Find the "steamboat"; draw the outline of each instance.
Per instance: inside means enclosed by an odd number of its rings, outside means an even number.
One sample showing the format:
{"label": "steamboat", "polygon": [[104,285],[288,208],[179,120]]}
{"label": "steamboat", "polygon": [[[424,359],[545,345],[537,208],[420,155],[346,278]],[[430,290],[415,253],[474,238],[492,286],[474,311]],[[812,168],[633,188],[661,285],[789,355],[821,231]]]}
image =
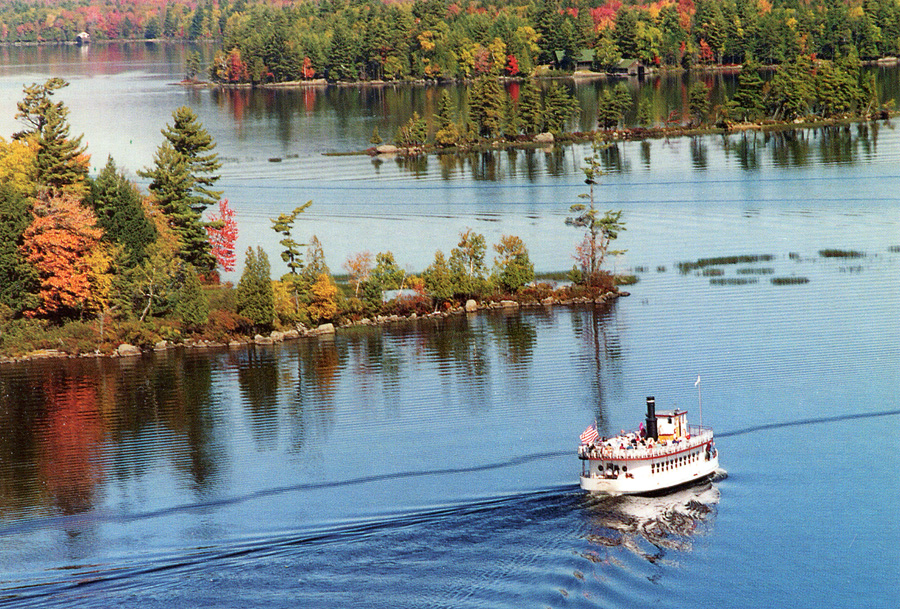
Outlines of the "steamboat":
{"label": "steamboat", "polygon": [[647,397],[647,411],[645,423],[641,423],[638,430],[607,438],[599,437],[595,423],[582,433],[578,454],[582,462],[581,489],[601,494],[616,495],[651,494],[694,483],[712,476],[718,468],[718,457],[711,428],[700,425],[688,425],[687,411],[676,409],[672,411],[656,412],[654,397]]}

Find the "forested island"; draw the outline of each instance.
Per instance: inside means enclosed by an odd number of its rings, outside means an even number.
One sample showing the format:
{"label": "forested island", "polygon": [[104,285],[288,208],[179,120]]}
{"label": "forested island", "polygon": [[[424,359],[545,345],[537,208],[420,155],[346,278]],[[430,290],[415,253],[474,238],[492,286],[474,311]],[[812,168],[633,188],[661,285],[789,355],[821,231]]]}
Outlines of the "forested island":
{"label": "forested island", "polygon": [[[218,272],[236,270],[235,242],[239,225],[222,192],[215,187],[221,165],[212,138],[189,107],[178,108],[164,129],[151,166],[137,172],[150,183],[144,194],[110,158],[97,176],[88,175],[89,157],[81,136],[71,137],[66,104],[54,99],[69,83],[55,77],[26,87],[16,115],[24,128],[7,140],[0,137],[0,357],[115,353],[182,344],[205,345],[298,336],[310,330],[413,316],[441,316],[482,307],[605,299],[617,293],[617,278],[600,269],[610,244],[625,227],[620,212],[599,212],[594,205],[593,186],[588,191],[588,203],[571,206],[568,222],[585,235],[575,254],[577,263],[568,276],[573,285],[559,289],[537,281],[526,245],[515,235],[505,235],[492,248],[495,254],[491,265],[486,237],[468,228],[461,231],[458,245],[448,255],[435,251],[434,262],[419,275],[406,272],[390,251],[354,253],[344,263],[345,275],[335,278],[325,263],[324,249],[315,235],[299,236],[298,221],[312,201],[271,219],[271,228],[280,236],[281,256],[289,272],[275,279],[266,253],[261,247],[247,249],[239,284],[221,283]],[[599,143],[584,168],[590,181],[599,176]]]}

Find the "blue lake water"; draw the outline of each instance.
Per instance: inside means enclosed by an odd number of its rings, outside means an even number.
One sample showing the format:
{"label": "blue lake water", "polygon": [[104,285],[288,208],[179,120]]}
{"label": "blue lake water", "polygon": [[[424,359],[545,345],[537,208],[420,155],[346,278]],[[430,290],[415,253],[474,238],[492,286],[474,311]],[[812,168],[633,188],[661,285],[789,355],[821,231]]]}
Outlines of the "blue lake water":
{"label": "blue lake water", "polygon": [[[900,282],[900,135],[894,124],[871,127],[623,143],[606,153],[600,208],[623,209],[627,228],[615,245],[628,251],[610,265],[639,276],[630,296],[603,307],[542,308],[338,332],[337,336],[249,349],[148,354],[134,361],[76,360],[15,364],[0,368],[0,605],[54,607],[636,607],[895,607],[900,569],[900,456]],[[97,166],[110,154],[130,171],[149,164],[173,108],[190,103],[219,142],[225,193],[238,212],[241,247],[260,244],[277,260],[277,240],[267,220],[312,198],[299,230],[320,236],[333,271],[354,252],[391,250],[413,272],[426,267],[439,247],[448,253],[461,230],[472,226],[494,244],[503,233],[522,236],[539,270],[569,269],[578,235],[563,219],[582,191],[582,147],[406,163],[320,154],[364,147],[376,116],[392,115],[383,95],[347,106],[347,93],[274,92],[233,95],[171,87],[181,70],[178,50],[108,54],[92,49],[87,57],[70,50],[7,56],[0,75],[0,132],[10,134],[21,84],[59,73],[73,83],[59,95],[71,106],[74,132],[84,132]],[[706,485],[655,498],[598,499],[578,491],[577,435],[594,419],[606,434],[638,424],[648,394],[663,408],[686,407],[697,421],[696,377],[700,374],[704,423],[714,426],[724,474]],[[737,255],[758,256],[758,260],[682,272],[679,263]],[[859,252],[857,257],[824,257],[827,248]]]}

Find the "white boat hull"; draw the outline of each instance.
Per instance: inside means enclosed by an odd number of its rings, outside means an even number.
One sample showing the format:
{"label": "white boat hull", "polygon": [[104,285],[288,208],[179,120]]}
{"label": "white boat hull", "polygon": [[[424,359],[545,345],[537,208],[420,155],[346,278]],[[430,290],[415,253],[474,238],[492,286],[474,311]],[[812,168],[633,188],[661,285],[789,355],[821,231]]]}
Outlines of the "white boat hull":
{"label": "white boat hull", "polygon": [[580,476],[580,485],[582,489],[594,493],[614,496],[623,495],[651,494],[682,486],[703,480],[714,474],[719,466],[717,453],[708,460],[703,460],[670,470],[656,473],[642,472],[638,470],[630,477],[620,474],[614,478],[602,476],[595,473]]}

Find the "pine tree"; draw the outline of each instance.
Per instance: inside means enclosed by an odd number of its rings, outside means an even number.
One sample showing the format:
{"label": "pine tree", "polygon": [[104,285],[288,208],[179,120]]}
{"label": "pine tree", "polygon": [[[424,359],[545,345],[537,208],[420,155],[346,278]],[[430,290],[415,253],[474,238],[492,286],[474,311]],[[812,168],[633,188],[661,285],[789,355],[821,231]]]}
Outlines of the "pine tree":
{"label": "pine tree", "polygon": [[561,133],[565,131],[568,120],[580,111],[580,107],[577,100],[570,93],[557,83],[553,83],[549,88],[544,100],[544,115],[547,130],[556,133]]}
{"label": "pine tree", "polygon": [[209,302],[202,289],[196,270],[186,263],[181,270],[180,277],[180,286],[178,290],[175,308],[175,313],[189,329],[193,329],[207,323],[209,312]]}
{"label": "pine tree", "polygon": [[85,149],[81,144],[82,135],[73,139],[69,139],[69,126],[67,121],[68,109],[60,103],[50,107],[46,115],[46,121],[38,136],[37,171],[37,182],[56,193],[68,190],[82,195],[85,190],[85,179],[87,175],[87,165],[84,157]]}
{"label": "pine tree", "polygon": [[502,115],[503,100],[505,94],[496,77],[489,75],[485,75],[476,80],[474,84],[469,88],[468,97],[468,109],[469,119],[474,126],[478,135],[484,137],[494,137],[500,134],[500,126]]}
{"label": "pine tree", "polygon": [[763,90],[764,82],[759,73],[760,66],[752,60],[748,60],[744,64],[738,77],[738,84],[737,89],[732,99],[727,105],[730,116],[736,120],[743,121],[750,121],[758,119],[763,116],[765,109],[763,98]]}
{"label": "pine tree", "polygon": [[0,305],[4,305],[15,311],[37,306],[37,302],[29,295],[37,292],[37,275],[28,263],[22,250],[23,234],[32,221],[30,200],[4,183],[0,188]]}
{"label": "pine tree", "polygon": [[512,140],[518,136],[522,129],[522,120],[520,119],[517,107],[511,96],[506,96],[502,111],[501,128],[501,132],[504,138]]}
{"label": "pine tree", "polygon": [[709,95],[709,90],[705,84],[698,81],[693,84],[689,89],[689,105],[691,114],[696,120],[697,124],[701,125],[705,124],[708,118],[710,104]]}
{"label": "pine tree", "polygon": [[453,295],[453,285],[449,266],[442,251],[438,250],[435,254],[435,260],[426,270],[424,274],[425,285],[428,292],[437,303],[450,300]]}
{"label": "pine tree", "polygon": [[518,113],[522,123],[522,129],[528,135],[532,135],[543,132],[544,126],[544,107],[540,92],[534,80],[528,80],[522,89],[519,101]]}
{"label": "pine tree", "polygon": [[252,247],[248,247],[246,254],[244,269],[236,290],[237,308],[237,313],[248,318],[257,330],[267,329],[271,326],[274,316],[274,295],[271,280],[271,270],[267,255],[260,246],[255,253]]}
{"label": "pine tree", "polygon": [[218,154],[214,152],[215,142],[199,121],[197,116],[189,106],[181,106],[173,112],[173,125],[167,125],[162,133],[175,151],[184,157],[187,169],[193,180],[189,204],[194,211],[201,213],[210,205],[217,203],[224,192],[211,189],[220,177],[216,172],[220,169],[222,164],[218,159]]}
{"label": "pine tree", "polygon": [[206,231],[199,212],[191,207],[191,190],[194,184],[194,180],[190,173],[186,158],[175,150],[167,140],[158,148],[154,158],[154,168],[138,171],[139,176],[151,179],[149,189],[157,206],[164,214],[179,240],[179,257],[204,273],[211,272],[215,267],[215,260],[211,254],[211,248]]}
{"label": "pine tree", "polygon": [[98,225],[104,230],[104,240],[124,245],[127,266],[135,266],[145,259],[147,246],[155,241],[157,234],[153,225],[144,213],[139,191],[117,168],[111,156],[106,165],[100,172],[96,179],[89,180],[90,190],[88,201],[96,214]]}
{"label": "pine tree", "polygon": [[435,125],[436,131],[434,137],[434,141],[440,146],[454,146],[459,142],[460,136],[459,128],[456,122],[454,107],[448,91],[444,90],[441,95],[438,106],[438,111],[435,117]]}

